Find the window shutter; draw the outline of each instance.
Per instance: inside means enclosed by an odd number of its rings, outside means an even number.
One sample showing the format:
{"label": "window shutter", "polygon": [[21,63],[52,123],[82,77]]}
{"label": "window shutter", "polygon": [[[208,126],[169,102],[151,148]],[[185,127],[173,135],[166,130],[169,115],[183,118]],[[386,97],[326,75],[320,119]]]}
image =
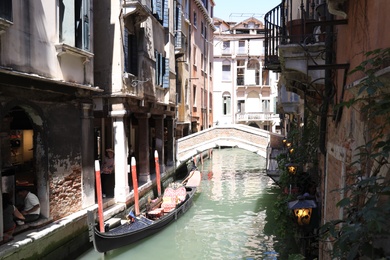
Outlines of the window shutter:
{"label": "window shutter", "polygon": [[164,1],[163,6],[164,4],[163,9],[163,26],[164,28],[168,28],[169,26],[169,13],[168,4],[168,0],[161,0]]}
{"label": "window shutter", "polygon": [[180,7],[178,7],[177,10],[177,17],[176,36],[176,47],[178,48],[182,48],[182,11]]}
{"label": "window shutter", "polygon": [[83,3],[83,13],[82,11],[83,17],[82,16],[83,24],[83,49],[89,51],[90,49],[90,26],[89,11],[90,9],[88,0],[84,0]]}
{"label": "window shutter", "polygon": [[165,72],[164,70],[163,81],[163,88],[169,88],[169,60],[168,58],[164,58]]}
{"label": "window shutter", "polygon": [[124,45],[123,50],[124,48],[124,57],[125,61],[124,66],[124,70],[125,72],[129,72],[129,46],[128,31],[125,27],[124,29],[123,44]]}
{"label": "window shutter", "polygon": [[163,6],[163,1],[165,0],[157,0],[156,10],[157,14],[157,19],[161,21],[163,19],[162,14],[163,8],[162,4]]}
{"label": "window shutter", "polygon": [[157,0],[152,0],[152,12],[153,14],[157,14]]}

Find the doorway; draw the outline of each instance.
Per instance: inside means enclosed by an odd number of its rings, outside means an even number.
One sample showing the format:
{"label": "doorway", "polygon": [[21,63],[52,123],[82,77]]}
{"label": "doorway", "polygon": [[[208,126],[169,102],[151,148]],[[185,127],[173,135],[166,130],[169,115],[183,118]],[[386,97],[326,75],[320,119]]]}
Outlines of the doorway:
{"label": "doorway", "polygon": [[10,194],[14,204],[17,206],[23,203],[16,198],[15,191],[19,188],[23,188],[37,195],[37,177],[34,165],[34,147],[33,143],[34,131],[30,118],[23,108],[15,106],[7,113],[3,119],[2,132],[5,137],[2,142],[2,184],[3,192],[6,192]]}

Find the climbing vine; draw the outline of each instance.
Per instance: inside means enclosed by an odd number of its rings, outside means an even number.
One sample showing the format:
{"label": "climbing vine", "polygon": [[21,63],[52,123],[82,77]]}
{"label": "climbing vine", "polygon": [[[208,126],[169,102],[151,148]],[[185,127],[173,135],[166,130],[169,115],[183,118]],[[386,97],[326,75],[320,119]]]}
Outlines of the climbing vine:
{"label": "climbing vine", "polygon": [[381,81],[378,71],[389,65],[390,57],[390,48],[385,49],[379,49],[366,53],[366,59],[350,73],[364,73],[365,77],[362,81],[355,97],[341,104],[345,108],[354,108],[360,111],[365,131],[365,139],[364,144],[357,147],[351,165],[352,170],[348,177],[351,181],[344,189],[346,197],[337,203],[337,207],[343,208],[346,218],[328,222],[320,229],[326,234],[324,238],[332,244],[332,257],[340,259],[356,259],[362,257],[370,259],[379,259],[385,257],[386,246],[390,241],[390,227],[389,223],[390,209],[390,165],[389,161],[390,149],[390,87]]}

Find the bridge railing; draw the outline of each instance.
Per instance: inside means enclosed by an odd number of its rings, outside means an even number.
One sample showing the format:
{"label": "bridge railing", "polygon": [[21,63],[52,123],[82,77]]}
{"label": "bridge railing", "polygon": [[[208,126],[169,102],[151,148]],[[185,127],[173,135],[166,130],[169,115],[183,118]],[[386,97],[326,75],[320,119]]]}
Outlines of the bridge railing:
{"label": "bridge railing", "polygon": [[218,126],[212,127],[177,140],[177,159],[179,164],[190,159],[194,156],[210,149],[217,147],[236,147],[248,150],[256,153],[266,158],[267,154],[267,147],[271,146],[275,146],[282,143],[283,136],[278,134],[272,133],[268,131],[240,124],[233,124],[235,125]]}

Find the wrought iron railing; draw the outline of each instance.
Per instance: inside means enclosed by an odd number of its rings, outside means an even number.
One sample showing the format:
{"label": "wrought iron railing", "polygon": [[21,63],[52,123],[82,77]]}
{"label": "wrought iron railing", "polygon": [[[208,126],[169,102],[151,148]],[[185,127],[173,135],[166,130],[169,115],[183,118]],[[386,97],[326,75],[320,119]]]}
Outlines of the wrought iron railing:
{"label": "wrought iron railing", "polygon": [[265,61],[264,65],[265,69],[274,70],[272,71],[280,72],[280,64],[278,54],[278,46],[282,44],[304,44],[317,42],[325,40],[323,30],[321,30],[320,21],[324,21],[326,16],[326,5],[324,0],[282,0],[281,4],[280,4],[265,14],[265,28],[266,32],[265,37]]}

